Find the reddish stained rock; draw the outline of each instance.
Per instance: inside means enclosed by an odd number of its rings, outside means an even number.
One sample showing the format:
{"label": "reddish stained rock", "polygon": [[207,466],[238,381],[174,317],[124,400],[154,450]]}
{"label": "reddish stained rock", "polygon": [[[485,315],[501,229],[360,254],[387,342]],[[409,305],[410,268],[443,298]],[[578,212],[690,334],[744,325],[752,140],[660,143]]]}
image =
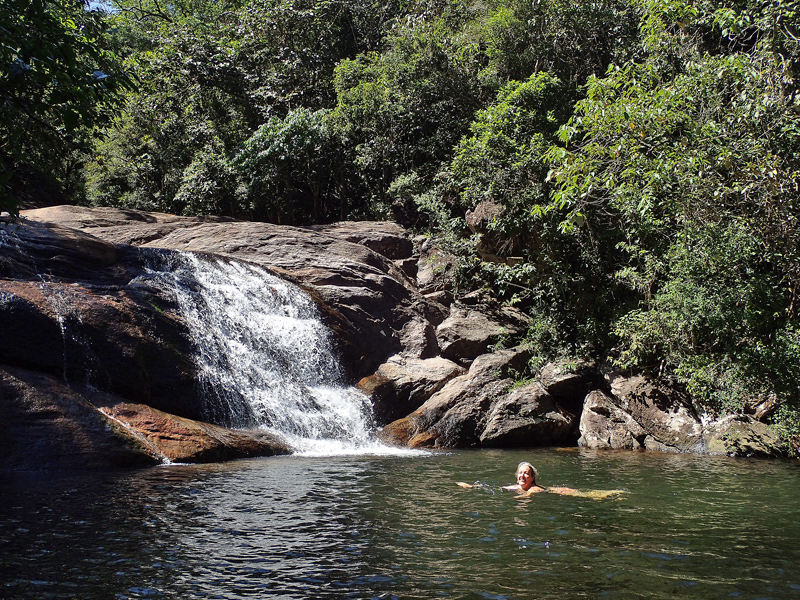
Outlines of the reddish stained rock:
{"label": "reddish stained rock", "polygon": [[120,403],[99,409],[107,415],[126,427],[130,432],[171,462],[212,462],[243,458],[288,454],[291,450],[282,440],[267,432],[255,430],[236,430],[180,417],[166,413],[145,405],[125,403]]}
{"label": "reddish stained rock", "polygon": [[0,420],[4,429],[0,440],[0,470],[97,469],[152,465],[166,462],[206,462],[289,453],[285,442],[265,432],[232,430],[172,415],[144,405],[126,403],[120,398],[83,387],[71,386],[53,376],[9,367],[0,367]]}
{"label": "reddish stained rock", "polygon": [[3,429],[0,439],[0,470],[95,469],[158,464],[162,460],[157,452],[131,435],[120,425],[110,420],[84,397],[59,380],[51,376],[19,369],[0,367],[0,419]]}

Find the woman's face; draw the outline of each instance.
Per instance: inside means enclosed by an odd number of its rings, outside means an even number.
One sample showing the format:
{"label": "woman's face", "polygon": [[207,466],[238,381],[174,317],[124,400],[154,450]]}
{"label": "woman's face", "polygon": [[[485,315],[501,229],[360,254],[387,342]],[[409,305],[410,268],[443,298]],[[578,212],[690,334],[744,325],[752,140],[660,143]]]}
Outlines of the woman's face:
{"label": "woman's face", "polygon": [[532,487],[534,483],[534,477],[532,472],[529,467],[523,467],[517,474],[517,482],[522,490],[526,491]]}

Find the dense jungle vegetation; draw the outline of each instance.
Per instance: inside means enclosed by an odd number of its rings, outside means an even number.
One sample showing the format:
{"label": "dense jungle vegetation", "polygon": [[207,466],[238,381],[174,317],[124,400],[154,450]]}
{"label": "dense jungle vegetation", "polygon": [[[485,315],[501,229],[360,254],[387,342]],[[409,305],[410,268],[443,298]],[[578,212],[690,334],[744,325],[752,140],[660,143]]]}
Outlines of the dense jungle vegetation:
{"label": "dense jungle vegetation", "polygon": [[591,358],[677,380],[714,412],[746,412],[759,402],[774,406],[773,421],[789,439],[800,440],[800,260],[798,228],[800,193],[800,3],[779,1],[601,0],[120,0],[92,10],[77,0],[5,0],[0,9],[0,176],[2,208],[13,211],[34,202],[119,206],[192,215],[226,215],[289,225],[391,217],[427,233],[458,260],[457,285],[464,290],[487,285],[534,317],[527,339],[537,356],[530,368],[549,358]]}

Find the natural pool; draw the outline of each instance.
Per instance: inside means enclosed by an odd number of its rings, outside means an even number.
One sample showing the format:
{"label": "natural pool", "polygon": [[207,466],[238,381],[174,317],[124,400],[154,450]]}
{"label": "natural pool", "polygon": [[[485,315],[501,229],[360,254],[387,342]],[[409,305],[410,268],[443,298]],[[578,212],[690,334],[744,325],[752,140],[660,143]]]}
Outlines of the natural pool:
{"label": "natural pool", "polygon": [[[222,598],[509,598],[685,598],[800,599],[800,462],[641,453],[607,453],[549,449],[526,451],[468,451],[418,456],[286,457],[197,466],[173,466],[128,472],[85,475],[21,474],[0,476],[0,597],[5,599]],[[582,489],[625,489],[621,498],[601,500],[541,493],[526,500],[495,488],[510,482],[519,460],[530,460],[539,468],[543,485],[565,485]],[[455,486],[457,480],[485,482],[489,487],[467,490]]]}

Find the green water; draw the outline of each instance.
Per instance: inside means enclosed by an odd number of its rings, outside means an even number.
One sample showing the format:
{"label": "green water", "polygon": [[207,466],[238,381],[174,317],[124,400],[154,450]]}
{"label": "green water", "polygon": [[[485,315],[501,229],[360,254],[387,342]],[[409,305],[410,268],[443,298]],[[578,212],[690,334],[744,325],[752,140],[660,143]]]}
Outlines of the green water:
{"label": "green water", "polygon": [[[102,475],[8,475],[0,477],[0,597],[9,599],[58,598],[477,598],[697,598],[800,599],[800,463],[644,453],[597,453],[574,450],[476,451],[401,457],[274,458],[203,466],[178,466]],[[623,489],[621,496],[600,500],[543,493],[524,499],[497,487],[511,482],[518,461],[533,461],[544,485],[562,485],[585,490]],[[455,485],[455,481],[482,482],[485,486],[466,490]]]}

